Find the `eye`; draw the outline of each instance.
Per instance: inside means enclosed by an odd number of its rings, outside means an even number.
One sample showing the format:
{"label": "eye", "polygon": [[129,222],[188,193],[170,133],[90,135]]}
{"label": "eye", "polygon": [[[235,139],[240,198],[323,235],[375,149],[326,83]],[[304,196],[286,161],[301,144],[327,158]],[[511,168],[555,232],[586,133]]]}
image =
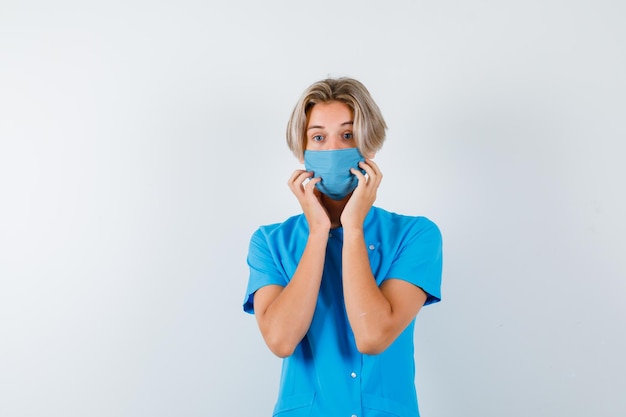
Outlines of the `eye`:
{"label": "eye", "polygon": [[312,140],[312,141],[316,142],[320,142],[325,138],[321,135],[316,135],[311,138]]}
{"label": "eye", "polygon": [[351,132],[347,132],[343,134],[343,139],[349,140],[353,138],[353,133]]}

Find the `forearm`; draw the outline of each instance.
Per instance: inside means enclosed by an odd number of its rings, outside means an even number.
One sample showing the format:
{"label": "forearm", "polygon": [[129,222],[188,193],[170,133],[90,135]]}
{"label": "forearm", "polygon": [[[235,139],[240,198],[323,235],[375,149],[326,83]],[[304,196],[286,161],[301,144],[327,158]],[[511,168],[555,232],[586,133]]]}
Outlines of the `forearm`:
{"label": "forearm", "polygon": [[262,332],[267,344],[273,352],[282,357],[290,355],[309,329],[315,311],[324,265],[326,248],[328,236],[328,232],[310,233],[304,252],[295,272],[289,283],[271,303],[263,313],[260,323]]}
{"label": "forearm", "polygon": [[343,258],[343,280],[344,296],[348,319],[356,339],[357,347],[363,352],[378,352],[389,344],[389,336],[392,326],[392,318],[393,312],[391,304],[377,285],[371,270],[367,249],[364,239],[362,228],[351,228],[344,231]]}

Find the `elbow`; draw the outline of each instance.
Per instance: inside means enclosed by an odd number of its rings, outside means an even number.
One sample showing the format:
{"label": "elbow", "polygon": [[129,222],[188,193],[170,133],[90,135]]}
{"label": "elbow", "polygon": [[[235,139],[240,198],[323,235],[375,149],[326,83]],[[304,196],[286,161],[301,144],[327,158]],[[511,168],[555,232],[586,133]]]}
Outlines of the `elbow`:
{"label": "elbow", "polygon": [[355,337],[356,345],[358,351],[363,354],[372,355],[377,355],[385,351],[390,344],[383,335],[375,336],[370,334],[360,337]]}
{"label": "elbow", "polygon": [[267,321],[260,324],[260,329],[265,343],[271,352],[279,358],[285,358],[292,355],[295,351],[302,338],[303,337],[298,338],[297,334],[287,325],[277,324]]}
{"label": "elbow", "polygon": [[283,347],[283,346],[278,347],[274,346],[273,345],[270,349],[274,355],[275,355],[280,358],[286,358],[290,356],[294,353],[295,349],[296,348],[291,348],[287,346]]}
{"label": "elbow", "polygon": [[294,352],[296,348],[296,344],[284,339],[270,338],[266,338],[266,344],[270,350],[273,354],[280,358],[285,358],[291,356]]}

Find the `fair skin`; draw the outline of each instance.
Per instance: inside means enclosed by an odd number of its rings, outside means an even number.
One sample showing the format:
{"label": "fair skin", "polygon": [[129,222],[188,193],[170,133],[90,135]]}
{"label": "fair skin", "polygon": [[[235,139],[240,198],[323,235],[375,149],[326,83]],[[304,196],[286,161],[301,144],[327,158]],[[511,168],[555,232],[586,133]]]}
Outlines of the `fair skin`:
{"label": "fair skin", "polygon": [[[376,193],[382,178],[382,172],[371,159],[375,155],[367,155],[367,159],[359,165],[368,175],[363,175],[359,170],[351,169],[358,179],[358,185],[351,195],[339,201],[332,200],[319,192],[314,185],[321,180],[313,177],[313,173],[297,169],[289,179],[288,184],[301,206],[309,226],[309,234],[305,249],[294,275],[287,286],[268,285],[255,292],[254,307],[258,325],[266,343],[272,352],[281,357],[290,356],[307,332],[314,314],[321,282],[329,231],[333,228],[343,227],[342,279],[346,311],[359,351],[368,354],[378,354],[385,350],[408,325],[417,314],[427,297],[423,290],[403,280],[391,278],[384,281],[379,288],[371,271],[363,229],[363,223],[376,198]],[[338,101],[316,104],[310,111],[306,134],[306,150],[331,150],[357,147],[353,134],[353,113],[347,105]]]}

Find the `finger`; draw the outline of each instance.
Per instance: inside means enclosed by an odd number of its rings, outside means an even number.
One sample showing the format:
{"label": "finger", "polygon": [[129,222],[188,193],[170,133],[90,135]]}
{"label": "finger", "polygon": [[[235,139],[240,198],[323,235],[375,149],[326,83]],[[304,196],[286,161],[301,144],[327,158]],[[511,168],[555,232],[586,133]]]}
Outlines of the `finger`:
{"label": "finger", "polygon": [[359,165],[360,168],[366,171],[370,181],[373,181],[376,185],[380,184],[382,177],[382,173],[376,164],[372,160],[367,160],[367,162],[360,162]]}
{"label": "finger", "polygon": [[354,168],[352,168],[351,167],[350,172],[357,177],[358,183],[359,185],[363,183],[364,184],[368,183],[367,182],[367,179],[363,173],[358,169]]}
{"label": "finger", "polygon": [[301,190],[306,179],[312,176],[313,174],[312,172],[308,172],[303,170],[296,170],[291,176],[288,181],[288,184],[291,189],[294,190],[298,189]]}
{"label": "finger", "polygon": [[[358,169],[352,168],[351,171],[357,178],[358,180],[357,190],[362,187],[366,187],[370,189],[376,190],[380,182],[379,178],[373,174],[372,168],[367,167],[370,172],[365,175]],[[363,168],[366,168],[365,164],[363,164]]]}
{"label": "finger", "polygon": [[295,170],[290,177],[288,181],[289,184],[296,182],[298,178],[304,175],[310,176],[313,173],[303,170]]}
{"label": "finger", "polygon": [[374,167],[367,162],[365,161],[360,161],[358,164],[359,168],[363,170],[367,173],[368,176],[372,176],[376,175],[376,171]]}
{"label": "finger", "polygon": [[379,176],[382,176],[382,173],[378,165],[371,159],[366,159],[365,161],[367,165],[371,167],[375,174]]}
{"label": "finger", "polygon": [[317,190],[316,186],[320,181],[321,183],[321,178],[319,177],[314,177],[309,180],[304,187],[305,193],[313,193]]}

